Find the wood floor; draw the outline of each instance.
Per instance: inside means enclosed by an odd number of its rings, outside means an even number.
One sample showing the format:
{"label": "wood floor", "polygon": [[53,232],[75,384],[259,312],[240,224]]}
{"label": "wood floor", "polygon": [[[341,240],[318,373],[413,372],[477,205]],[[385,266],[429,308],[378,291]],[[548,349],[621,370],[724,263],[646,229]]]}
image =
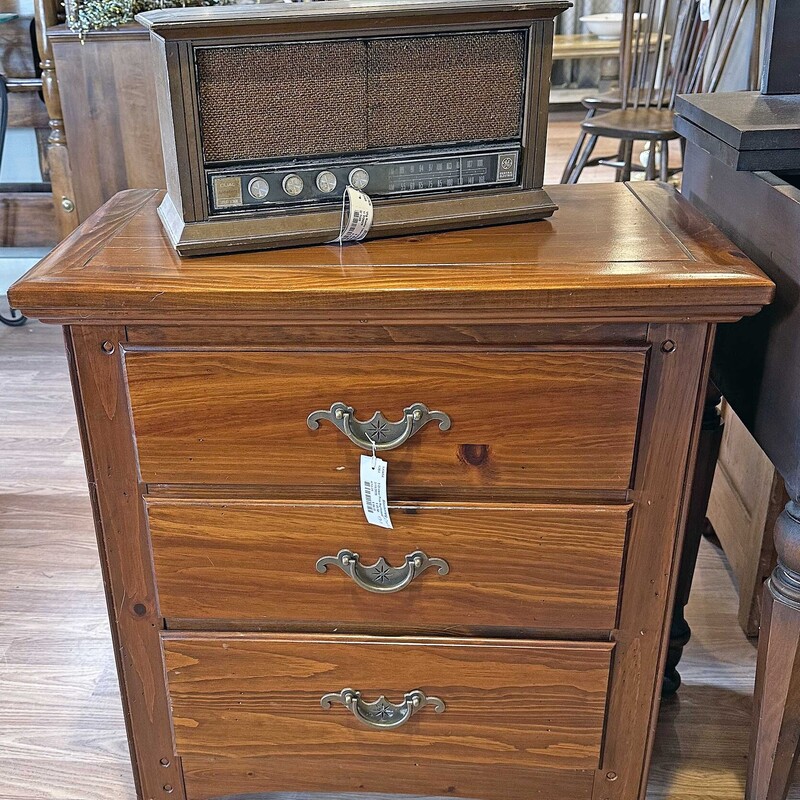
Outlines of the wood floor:
{"label": "wood floor", "polygon": [[[0,327],[0,655],[0,800],[135,800],[99,569],[72,400],[59,329],[32,322],[21,328]],[[738,800],[743,797],[756,649],[742,634],[736,622],[737,605],[731,578],[719,551],[704,542],[693,596],[686,616],[695,632],[683,662],[684,685],[675,699],[663,704],[648,797],[654,800]],[[572,118],[561,119],[552,125],[548,180],[556,181],[577,129]],[[800,800],[800,782],[791,793],[790,800]],[[597,170],[591,178],[610,178]]]}

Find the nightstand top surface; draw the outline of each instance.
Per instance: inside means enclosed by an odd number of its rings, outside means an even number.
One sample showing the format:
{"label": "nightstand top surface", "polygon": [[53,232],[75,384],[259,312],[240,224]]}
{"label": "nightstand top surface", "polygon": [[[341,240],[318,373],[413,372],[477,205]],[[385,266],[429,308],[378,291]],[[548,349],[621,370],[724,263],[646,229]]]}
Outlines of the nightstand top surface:
{"label": "nightstand top surface", "polygon": [[661,183],[549,186],[548,191],[560,208],[550,220],[371,241],[342,247],[329,245],[181,259],[168,244],[156,212],[162,191],[133,189],[115,196],[11,288],[10,298],[13,305],[31,316],[62,323],[131,322],[177,322],[200,317],[209,321],[251,321],[402,320],[508,322],[523,319],[542,321],[732,320],[754,312],[770,301],[774,287],[766,276],[678,193]]}

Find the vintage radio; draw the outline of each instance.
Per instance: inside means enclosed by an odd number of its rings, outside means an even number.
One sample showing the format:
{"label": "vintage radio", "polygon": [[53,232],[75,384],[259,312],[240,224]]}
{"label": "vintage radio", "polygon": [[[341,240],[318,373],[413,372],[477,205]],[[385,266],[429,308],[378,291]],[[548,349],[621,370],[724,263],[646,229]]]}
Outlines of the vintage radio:
{"label": "vintage radio", "polygon": [[198,254],[326,242],[338,236],[343,215],[343,191],[348,184],[367,193],[373,202],[372,237],[543,218],[556,208],[542,188],[554,17],[570,5],[566,0],[331,0],[316,2],[153,11],[136,17],[149,28],[157,58],[159,103],[168,192],[159,212],[170,240],[180,254]]}

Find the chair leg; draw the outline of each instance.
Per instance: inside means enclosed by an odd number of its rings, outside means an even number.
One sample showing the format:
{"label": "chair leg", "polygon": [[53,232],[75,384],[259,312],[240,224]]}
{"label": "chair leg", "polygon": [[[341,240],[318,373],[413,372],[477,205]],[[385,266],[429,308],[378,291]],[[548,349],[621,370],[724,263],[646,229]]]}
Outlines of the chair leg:
{"label": "chair leg", "polygon": [[[567,184],[571,175],[574,170],[584,144],[589,134],[581,129],[576,143],[566,163],[561,179],[561,184]],[[584,121],[592,118],[596,113],[596,108],[589,108],[585,117]]]}
{"label": "chair leg", "polygon": [[[625,164],[626,143],[624,140],[620,140],[619,148],[617,154],[617,161],[621,164]],[[620,168],[616,169],[615,173],[614,182],[622,182],[622,174],[623,170]]]}
{"label": "chair leg", "polygon": [[656,178],[656,162],[657,158],[656,145],[656,141],[651,141],[647,152],[648,154],[645,176],[645,180],[650,181],[654,181]]}
{"label": "chair leg", "polygon": [[568,184],[577,184],[581,174],[596,145],[599,137],[595,135],[590,135],[581,155],[568,180]]}
{"label": "chair leg", "polygon": [[569,157],[562,175],[560,182],[562,184],[569,184],[571,176],[575,169],[578,160],[588,135],[585,131],[581,130],[574,148]]}
{"label": "chair leg", "polygon": [[630,181],[631,177],[633,152],[633,146],[634,142],[632,140],[624,141],[624,146],[623,148],[624,152],[623,161],[624,165],[621,174],[621,181],[625,182]]}
{"label": "chair leg", "polygon": [[669,179],[669,153],[670,145],[669,141],[663,141],[661,145],[660,174],[660,180],[666,183]]}

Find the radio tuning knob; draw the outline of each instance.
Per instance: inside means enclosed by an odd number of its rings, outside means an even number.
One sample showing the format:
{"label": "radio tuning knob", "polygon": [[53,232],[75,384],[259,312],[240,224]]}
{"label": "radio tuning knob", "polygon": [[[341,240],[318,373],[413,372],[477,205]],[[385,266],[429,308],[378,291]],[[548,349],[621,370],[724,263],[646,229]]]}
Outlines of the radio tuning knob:
{"label": "radio tuning knob", "polygon": [[285,176],[282,182],[283,191],[288,195],[294,197],[299,195],[303,190],[305,185],[303,180],[298,174],[292,173]]}
{"label": "radio tuning knob", "polygon": [[364,168],[354,168],[349,174],[349,181],[350,185],[357,189],[363,189],[368,185],[370,178],[369,174]]}
{"label": "radio tuning knob", "polygon": [[316,185],[319,191],[325,193],[331,193],[336,187],[337,183],[337,179],[333,172],[326,170],[319,173],[316,177]]}
{"label": "radio tuning knob", "polygon": [[266,198],[269,193],[269,184],[263,177],[254,177],[248,184],[248,193],[255,199],[260,200]]}

